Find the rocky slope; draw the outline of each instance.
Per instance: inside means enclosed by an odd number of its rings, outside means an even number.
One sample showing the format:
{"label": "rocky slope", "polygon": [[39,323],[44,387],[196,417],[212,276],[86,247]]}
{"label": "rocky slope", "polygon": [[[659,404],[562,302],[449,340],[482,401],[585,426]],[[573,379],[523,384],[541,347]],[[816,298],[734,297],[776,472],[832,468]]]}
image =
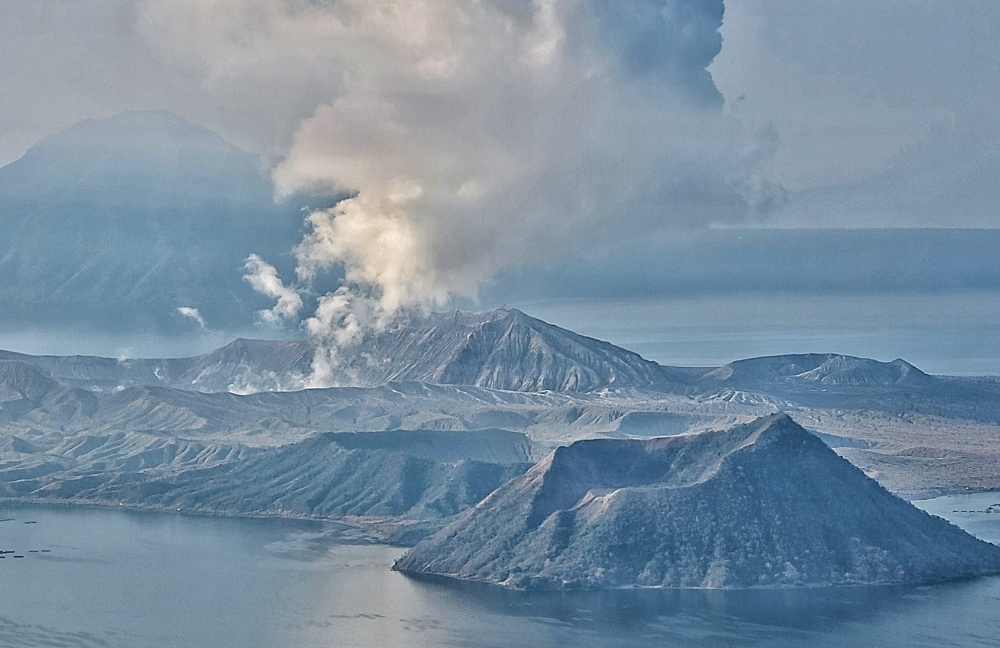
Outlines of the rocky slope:
{"label": "rocky slope", "polygon": [[406,543],[441,527],[447,520],[475,504],[500,485],[528,468],[529,441],[521,434],[486,430],[471,432],[406,431],[359,435],[323,434],[277,447],[249,447],[236,443],[212,443],[133,432],[75,436],[45,450],[16,437],[0,447],[0,496],[41,501],[131,506],[219,514],[355,518],[387,525],[397,533],[388,539]]}
{"label": "rocky slope", "polygon": [[[531,317],[515,309],[503,308],[480,314],[461,311],[404,316],[385,329],[371,333],[360,342],[339,352],[344,361],[334,378],[339,385],[369,387],[396,381],[415,381],[436,384],[467,385],[492,389],[533,392],[590,392],[603,389],[667,390],[688,376],[684,370],[666,368],[610,343],[588,338]],[[307,341],[238,340],[211,353],[189,358],[117,360],[105,358],[32,356],[0,352],[0,358],[36,364],[55,376],[90,388],[132,384],[166,386],[208,392],[231,391],[246,392],[296,388],[310,372],[314,348]]]}
{"label": "rocky slope", "polygon": [[[480,313],[456,312],[405,316],[384,330],[368,334],[359,344],[339,350],[342,363],[332,380],[339,386],[372,387],[406,381],[530,393],[606,394],[695,398],[705,410],[720,407],[763,412],[800,408],[871,411],[890,416],[932,416],[1000,425],[1000,379],[993,377],[954,377],[929,375],[901,359],[886,362],[834,354],[799,354],[746,359],[715,368],[664,367],[609,343],[581,336],[509,308]],[[36,356],[0,351],[0,359],[36,365],[56,379],[83,389],[108,391],[130,386],[167,387],[188,391],[244,393],[295,390],[308,383],[315,348],[307,341],[239,340],[209,353],[187,358],[122,360],[81,356]]]}
{"label": "rocky slope", "polygon": [[596,339],[585,337],[529,316],[516,309],[503,308],[484,313],[469,313],[458,311],[405,320],[372,338],[362,351],[387,362],[386,378],[444,384],[472,385],[494,389],[521,391],[587,392],[614,388],[663,389],[670,385],[670,371],[632,352]]}
{"label": "rocky slope", "polygon": [[889,493],[783,414],[726,430],[652,440],[592,440],[558,449],[523,475],[506,484],[442,531],[417,545],[397,562],[395,569],[521,587],[565,588],[650,586],[715,588],[927,582],[1000,572],[1000,548],[980,541],[939,518],[932,517]]}
{"label": "rocky slope", "polygon": [[659,366],[625,350],[552,326],[510,308],[483,313],[442,313],[406,318],[343,352],[342,382],[355,387],[274,392],[273,388],[298,386],[310,371],[314,349],[308,341],[239,340],[207,354],[188,358],[120,360],[79,356],[34,356],[0,351],[0,436],[13,436],[45,448],[52,444],[45,435],[102,434],[125,431],[154,432],[214,442],[278,445],[297,441],[317,432],[366,432],[374,430],[470,430],[497,428],[527,433],[535,444],[549,448],[592,437],[645,438],[725,426],[777,411],[789,412],[885,486],[908,497],[1000,488],[996,466],[1000,458],[1000,378],[930,376],[902,360],[888,362],[831,354],[788,355],[741,360],[719,368],[675,368]]}

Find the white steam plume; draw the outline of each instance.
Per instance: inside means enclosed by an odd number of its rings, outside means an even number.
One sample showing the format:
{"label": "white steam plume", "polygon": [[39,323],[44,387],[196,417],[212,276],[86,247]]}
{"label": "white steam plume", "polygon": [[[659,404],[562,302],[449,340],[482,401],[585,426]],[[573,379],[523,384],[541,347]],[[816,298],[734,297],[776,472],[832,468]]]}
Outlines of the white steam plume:
{"label": "white steam plume", "polygon": [[184,317],[191,319],[197,323],[201,329],[206,329],[206,323],[198,308],[186,306],[181,306],[176,309],[178,313]]}
{"label": "white steam plume", "polygon": [[302,297],[293,289],[284,285],[277,273],[276,268],[263,260],[255,254],[251,254],[247,259],[244,266],[245,271],[244,278],[257,292],[276,300],[275,306],[270,309],[260,310],[258,314],[264,322],[275,324],[284,320],[296,318],[303,307]]}
{"label": "white steam plume", "polygon": [[[474,296],[478,286],[504,268],[553,262],[608,238],[646,237],[651,231],[731,220],[745,212],[733,175],[743,174],[732,122],[721,113],[721,98],[706,69],[721,47],[722,0],[473,0],[457,3],[428,0],[341,0],[336,2],[204,0],[161,0],[143,21],[162,43],[198,33],[198,49],[185,52],[187,66],[201,66],[206,84],[239,83],[263,69],[264,79],[285,68],[292,75],[322,74],[333,95],[298,126],[286,156],[272,174],[280,195],[302,192],[345,193],[351,197],[308,216],[308,233],[296,250],[298,280],[305,286],[324,268],[343,267],[344,285],[321,299],[304,326],[320,343],[314,382],[333,382],[340,348],[359,340],[367,328],[385,325],[399,309],[440,305],[455,295]],[[279,303],[261,316],[271,320],[297,317],[303,301],[262,259],[248,259],[246,280]],[[169,16],[169,22],[157,27],[156,17]]]}
{"label": "white steam plume", "polygon": [[[356,194],[333,208],[309,215],[311,231],[297,251],[300,278],[308,279],[319,268],[342,263],[348,283],[371,287],[382,309],[389,312],[408,305],[441,304],[454,295],[473,295],[481,282],[507,266],[546,260],[625,220],[631,228],[658,221],[702,221],[706,215],[677,213],[669,194],[688,191],[689,165],[714,166],[723,146],[718,113],[701,108],[703,88],[677,75],[637,69],[614,55],[611,41],[622,35],[605,25],[604,11],[582,2],[541,1],[532,3],[477,3],[401,2],[388,12],[385,3],[343,3],[337,7],[342,21],[365,36],[345,52],[342,92],[301,124],[284,162],[273,172],[279,191],[338,190]],[[700,24],[715,15],[719,2],[692,2],[687,15],[652,12],[649,18],[660,23],[663,40],[687,30],[686,36],[658,46],[670,49],[660,55],[699,79],[710,60],[719,33]],[[660,3],[640,2],[635,7],[656,9]],[[503,10],[516,5],[521,13]]]}

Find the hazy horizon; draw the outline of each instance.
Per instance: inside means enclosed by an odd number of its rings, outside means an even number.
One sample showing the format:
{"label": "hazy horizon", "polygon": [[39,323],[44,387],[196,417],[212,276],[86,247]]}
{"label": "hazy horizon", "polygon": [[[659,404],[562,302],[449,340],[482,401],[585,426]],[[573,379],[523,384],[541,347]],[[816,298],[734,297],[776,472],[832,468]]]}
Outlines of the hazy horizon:
{"label": "hazy horizon", "polygon": [[[14,1],[0,23],[9,101],[0,109],[0,346],[49,351],[133,353],[135,347],[177,355],[194,354],[232,335],[311,336],[332,356],[338,347],[410,308],[492,307],[506,303],[557,304],[565,299],[656,301],[671,306],[793,295],[801,308],[838,301],[851,311],[850,295],[878,311],[873,294],[917,309],[895,319],[886,316],[870,333],[825,310],[735,329],[733,343],[707,342],[700,347],[676,326],[643,337],[592,325],[576,316],[557,323],[612,339],[662,361],[729,360],[732,355],[792,351],[811,341],[825,350],[916,356],[928,365],[966,373],[997,366],[974,363],[957,343],[934,352],[919,336],[979,339],[985,356],[997,355],[977,317],[950,309],[974,291],[1000,291],[1000,213],[994,208],[1000,169],[993,160],[1000,129],[997,111],[1000,9],[993,3],[852,3],[832,10],[822,3],[631,0],[617,12],[600,3],[493,2],[451,7],[421,0],[384,15],[367,3],[116,0],[102,3]],[[811,331],[764,342],[759,328],[801,321]],[[932,333],[911,332],[943,307],[955,314],[952,328],[943,323]],[[716,323],[694,312],[694,326]]]}
{"label": "hazy horizon", "polygon": [[[587,336],[604,340],[667,366],[716,366],[751,357],[805,353],[834,353],[889,361],[900,357],[928,373],[946,375],[1000,375],[1000,290],[952,292],[945,294],[836,294],[768,293],[752,295],[713,295],[612,299],[596,297],[534,300],[497,304],[515,307],[534,317]],[[266,339],[304,339],[307,333],[256,326],[241,330],[215,330],[168,336],[146,333],[113,334],[53,329],[0,333],[0,349],[35,355],[93,355],[115,358],[187,357],[215,350],[239,338]],[[485,310],[483,304],[456,304],[466,310]]]}

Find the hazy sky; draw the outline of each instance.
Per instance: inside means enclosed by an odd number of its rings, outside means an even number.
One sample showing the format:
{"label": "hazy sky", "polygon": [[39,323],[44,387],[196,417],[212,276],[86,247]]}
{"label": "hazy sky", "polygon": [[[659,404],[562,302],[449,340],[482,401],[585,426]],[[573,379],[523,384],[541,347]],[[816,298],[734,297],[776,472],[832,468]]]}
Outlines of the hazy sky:
{"label": "hazy sky", "polygon": [[[1000,78],[1000,4],[990,0],[903,2],[780,0],[482,0],[459,3],[419,0],[5,0],[0,19],[0,165],[15,160],[40,138],[87,118],[103,118],[139,108],[172,111],[260,156],[278,197],[306,193],[350,195],[348,201],[305,214],[292,270],[275,271],[273,253],[219,272],[247,273],[248,284],[276,302],[262,319],[303,327],[336,345],[403,306],[443,306],[455,297],[474,297],[497,276],[537,282],[534,269],[561,267],[574,284],[655,291],[706,283],[686,270],[704,266],[687,244],[710,227],[923,227],[1000,228],[994,189],[1000,185]],[[862,240],[818,234],[799,262],[808,265],[817,255],[834,261],[811,274],[782,268],[775,281],[814,276],[819,287],[841,262],[861,270],[844,273],[853,287],[894,271],[851,261],[851,251],[826,256],[825,245]],[[993,285],[996,269],[953,265],[939,283],[943,286]],[[720,285],[763,249],[749,245],[736,256],[717,250]],[[191,326],[212,325],[192,301],[168,309]],[[315,277],[342,268],[347,283],[329,295],[314,285]],[[908,287],[924,283],[922,270],[909,273]],[[593,280],[571,268],[591,262]],[[934,241],[921,237],[918,249],[934,251]],[[663,254],[687,259],[679,270]]]}
{"label": "hazy sky", "polygon": [[[146,325],[96,326],[96,333],[188,331],[205,347],[260,320],[278,327],[251,331],[260,336],[311,334],[326,344],[316,375],[335,366],[337,348],[406,305],[476,307],[518,302],[567,326],[632,344],[640,339],[594,327],[589,305],[567,319],[543,306],[561,298],[608,298],[613,321],[654,326],[662,317],[613,300],[642,299],[671,308],[700,337],[702,321],[762,324],[747,339],[768,338],[786,311],[768,320],[774,302],[827,325],[828,313],[811,311],[810,297],[864,298],[886,336],[884,347],[848,346],[838,338],[842,317],[808,347],[934,359],[898,341],[943,339],[912,323],[950,308],[936,296],[1000,286],[1000,213],[995,206],[1000,177],[1000,3],[990,0],[939,1],[699,0],[258,0],[0,0],[0,166],[14,161],[39,139],[87,119],[146,109],[169,110],[259,156],[279,195],[312,191],[354,196],[338,205],[299,215],[294,201],[271,210],[290,217],[274,235],[237,215],[189,213],[175,232],[168,217],[121,233],[103,212],[62,206],[34,233],[30,210],[0,224],[14,227],[0,269],[9,278],[7,292],[20,299],[0,326],[35,336],[32,308],[77,325],[84,306],[111,320]],[[32,345],[7,338],[4,346],[47,351],[124,349],[119,338],[89,346],[72,330],[61,347],[44,335]],[[969,329],[952,326],[953,338],[988,356],[987,316],[975,315]],[[736,296],[732,312],[712,311],[705,321],[687,311],[716,296]],[[718,359],[793,348],[783,342],[720,349]],[[990,228],[996,231],[836,232],[829,228]],[[62,166],[85,184],[89,167],[79,151]],[[135,297],[129,272],[147,277],[149,299]],[[58,294],[48,283],[85,275],[86,292],[67,282]],[[928,295],[897,309],[891,295]],[[114,187],[114,155],[99,167]],[[668,362],[678,349],[642,349]],[[165,235],[138,245],[135,236],[147,230]],[[222,314],[220,291],[240,312]],[[188,241],[163,256],[162,241]],[[799,297],[766,299],[767,292],[790,291]],[[749,233],[744,226],[796,229]],[[185,186],[171,186],[164,195],[187,195]],[[941,370],[995,370],[968,364]],[[63,207],[74,228],[60,228]],[[268,201],[265,181],[255,189]]]}
{"label": "hazy sky", "polygon": [[[805,0],[728,0],[722,29],[723,47],[710,69],[727,111],[748,126],[744,147],[755,161],[755,180],[783,189],[785,206],[767,221],[783,225],[863,225],[1000,226],[1000,216],[993,206],[993,189],[997,185],[1000,76],[1000,4],[990,0],[874,2],[851,0],[835,3]],[[0,164],[15,159],[38,138],[87,117],[101,117],[136,108],[164,108],[214,129],[246,149],[272,156],[285,155],[300,121],[342,91],[344,49],[324,46],[326,38],[350,38],[314,20],[309,30],[273,19],[282,6],[302,8],[304,0],[251,3],[136,0],[5,0],[0,22]],[[631,56],[657,55],[656,34],[633,45]],[[632,24],[620,20],[613,38],[641,29],[641,17]],[[518,11],[518,0],[495,3]],[[239,4],[278,9],[238,10]],[[672,2],[671,6],[713,3]]]}
{"label": "hazy sky", "polygon": [[821,2],[756,0],[752,2],[727,2],[723,50],[711,69],[730,111],[774,136],[769,157],[762,163],[762,173],[791,193],[787,209],[773,220],[776,224],[894,225],[1000,227],[1000,215],[991,196],[1000,176],[998,100],[1000,92],[1000,4],[988,1],[946,2],[906,0]]}

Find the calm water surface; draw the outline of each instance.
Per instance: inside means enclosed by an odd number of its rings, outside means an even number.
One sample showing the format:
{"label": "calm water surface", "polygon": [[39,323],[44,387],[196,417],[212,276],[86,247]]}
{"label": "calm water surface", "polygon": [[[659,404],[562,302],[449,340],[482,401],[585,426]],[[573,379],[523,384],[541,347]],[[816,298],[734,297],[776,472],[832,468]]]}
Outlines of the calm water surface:
{"label": "calm water surface", "polygon": [[[593,299],[532,301],[512,304],[537,317],[572,330],[618,344],[664,364],[686,366],[716,366],[744,358],[787,353],[832,352],[888,360],[902,357],[930,373],[960,375],[1000,374],[1000,290],[963,292],[866,294],[765,293],[636,299]],[[186,356],[213,350],[239,337],[276,337],[279,331],[202,331],[178,338],[149,335],[88,335],[76,330],[36,329],[26,332],[0,331],[0,348],[34,354],[93,354],[115,357]],[[480,309],[501,304],[465,304],[464,308]]]}
{"label": "calm water surface", "polygon": [[[1000,577],[917,588],[853,588],[742,593],[718,592],[514,593],[488,588],[412,580],[387,569],[403,550],[366,543],[364,535],[339,525],[275,520],[220,519],[96,509],[5,506],[0,511],[0,531],[0,549],[17,551],[0,561],[0,647],[119,647],[294,648],[310,646],[885,646],[997,646],[1000,641]],[[954,510],[981,510],[1000,499],[996,493],[921,502],[930,511],[949,515],[984,538],[1000,542],[1000,514],[950,512]]]}
{"label": "calm water surface", "polygon": [[717,366],[737,359],[790,353],[831,352],[887,360],[902,357],[929,373],[957,375],[1000,375],[1000,291],[971,291],[934,294],[831,294],[767,293],[629,300],[551,300],[517,304],[528,313],[583,334],[611,341],[663,364],[685,366]]}

